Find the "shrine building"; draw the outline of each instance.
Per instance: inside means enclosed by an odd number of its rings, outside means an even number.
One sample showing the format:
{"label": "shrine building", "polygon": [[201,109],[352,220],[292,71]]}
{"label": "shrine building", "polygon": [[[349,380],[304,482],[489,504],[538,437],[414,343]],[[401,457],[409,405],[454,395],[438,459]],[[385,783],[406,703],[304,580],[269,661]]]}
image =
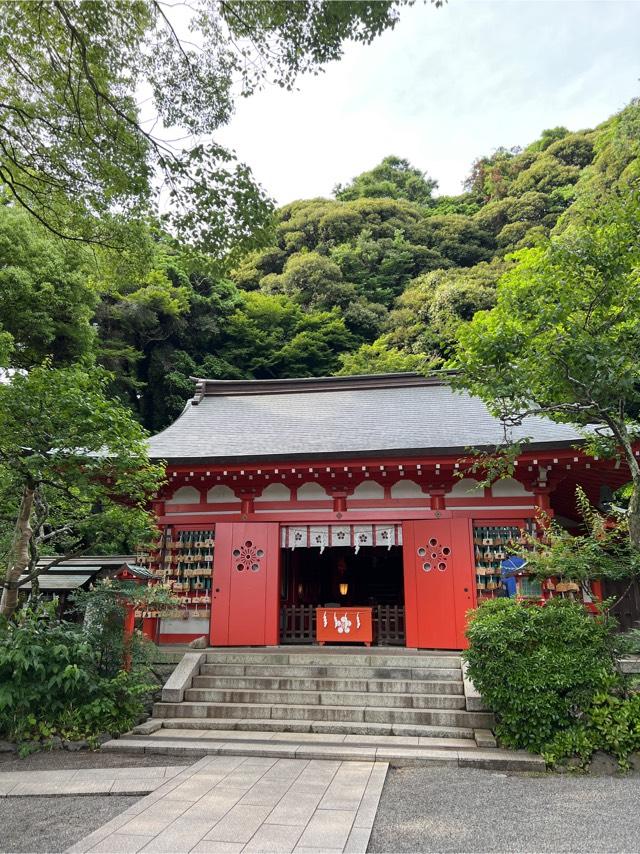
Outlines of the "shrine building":
{"label": "shrine building", "polygon": [[[162,538],[147,559],[155,576],[171,583],[183,604],[158,626],[157,641],[182,644],[207,633],[211,646],[252,646],[348,642],[453,650],[464,648],[466,612],[501,589],[501,566],[509,543],[522,541],[525,531],[535,532],[537,511],[544,510],[569,526],[576,523],[575,488],[579,483],[596,506],[630,478],[621,464],[589,457],[581,449],[584,440],[573,427],[530,416],[513,433],[513,440],[527,439],[512,476],[485,487],[468,474],[470,448],[492,450],[503,441],[503,427],[477,398],[452,390],[445,376],[427,378],[415,373],[382,375],[250,381],[195,380],[195,394],[173,425],[150,439],[151,458],[167,462],[167,484],[154,503]],[[537,598],[552,594],[521,577],[517,594]]]}

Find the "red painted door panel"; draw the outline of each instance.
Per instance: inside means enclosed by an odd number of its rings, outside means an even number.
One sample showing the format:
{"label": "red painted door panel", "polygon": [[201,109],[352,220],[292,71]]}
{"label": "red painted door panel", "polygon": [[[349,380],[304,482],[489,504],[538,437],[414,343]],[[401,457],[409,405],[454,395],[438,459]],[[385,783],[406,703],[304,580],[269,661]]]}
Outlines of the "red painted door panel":
{"label": "red painted door panel", "polygon": [[406,629],[406,642],[408,647],[443,649],[460,649],[466,647],[465,631],[466,613],[474,604],[474,570],[470,520],[446,518],[403,523]]}
{"label": "red painted door panel", "polygon": [[216,523],[216,532],[213,583],[213,594],[210,639],[213,646],[271,645],[278,643],[279,569],[279,525],[275,523]]}

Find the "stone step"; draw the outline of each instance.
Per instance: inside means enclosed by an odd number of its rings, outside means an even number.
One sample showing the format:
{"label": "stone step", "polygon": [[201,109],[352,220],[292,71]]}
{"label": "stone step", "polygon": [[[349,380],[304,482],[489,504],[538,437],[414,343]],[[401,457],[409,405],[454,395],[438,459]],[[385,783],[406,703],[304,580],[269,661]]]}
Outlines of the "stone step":
{"label": "stone step", "polygon": [[452,727],[421,725],[351,722],[262,719],[186,718],[166,718],[161,721],[162,729],[187,729],[203,731],[230,731],[250,733],[252,738],[261,732],[274,733],[311,733],[371,736],[395,736],[444,739],[474,739],[474,729],[465,727]]}
{"label": "stone step", "polygon": [[373,653],[360,651],[356,652],[312,651],[297,652],[291,651],[283,652],[279,650],[274,652],[223,651],[217,650],[206,650],[206,660],[208,664],[252,664],[330,666],[337,666],[344,668],[353,666],[386,667],[395,667],[417,669],[451,669],[461,666],[461,658],[459,653],[441,654],[426,654],[422,653],[408,654]]}
{"label": "stone step", "polygon": [[249,676],[217,675],[219,676],[197,676],[193,678],[192,687],[200,689],[255,690],[315,690],[323,692],[349,692],[464,695],[463,681],[418,681],[383,679],[374,679],[324,678]]}
{"label": "stone step", "polygon": [[294,737],[290,740],[273,743],[266,741],[226,741],[207,738],[170,738],[154,735],[145,737],[125,737],[105,743],[100,750],[108,752],[132,752],[197,758],[206,755],[226,755],[287,758],[384,761],[394,765],[447,765],[482,768],[494,770],[531,771],[543,771],[546,767],[541,757],[518,751],[473,748],[465,749],[448,749],[416,745],[410,746],[364,746],[334,742],[316,743],[302,742]]}
{"label": "stone step", "polygon": [[314,705],[354,707],[358,709],[365,707],[440,709],[465,709],[465,696],[441,694],[443,695],[354,692],[334,692],[277,690],[273,691],[212,689],[193,688],[185,690],[185,700],[189,702],[219,703],[268,704],[273,706],[288,705]]}
{"label": "stone step", "polygon": [[472,749],[478,746],[474,737],[453,738],[410,736],[343,734],[333,733],[300,733],[260,731],[246,732],[235,730],[220,730],[216,731],[185,728],[162,728],[153,734],[155,738],[184,739],[194,741],[201,739],[219,741],[232,741],[237,743],[250,742],[261,742],[270,744],[289,743],[346,744],[360,747],[364,746],[371,747],[385,746],[392,747],[418,746],[439,748],[451,750],[462,749]]}
{"label": "stone step", "polygon": [[454,681],[459,682],[461,678],[461,666],[450,666],[446,668],[380,667],[371,665],[350,665],[346,666],[318,664],[275,664],[214,662],[210,661],[201,665],[200,674],[204,676],[244,676],[287,678],[298,677],[309,678],[410,680],[411,681],[420,680]]}
{"label": "stone step", "polygon": [[154,703],[153,716],[157,718],[208,717],[217,718],[257,718],[268,719],[274,716],[281,720],[319,720],[349,722],[394,723],[405,723],[444,726],[460,726],[492,729],[494,724],[493,715],[489,713],[458,710],[375,707],[355,708],[344,706],[301,704],[279,705],[252,703],[198,703],[185,701],[180,703]]}

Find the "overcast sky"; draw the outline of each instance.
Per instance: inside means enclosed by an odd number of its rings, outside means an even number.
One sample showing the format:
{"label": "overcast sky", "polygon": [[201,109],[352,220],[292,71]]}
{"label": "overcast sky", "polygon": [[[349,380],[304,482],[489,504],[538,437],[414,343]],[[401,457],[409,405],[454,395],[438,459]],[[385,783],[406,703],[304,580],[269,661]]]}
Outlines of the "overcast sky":
{"label": "overcast sky", "polygon": [[257,178],[280,205],[296,199],[330,194],[334,186],[373,166],[390,153],[406,158],[438,180],[440,193],[459,193],[473,159],[500,146],[527,145],[545,128],[563,125],[575,130],[597,124],[640,94],[640,5],[636,0],[450,0],[442,9],[420,3],[403,11],[399,25],[367,47],[349,46],[342,61],[330,65],[321,77],[301,79],[298,92],[291,93],[272,88],[241,102],[231,123],[218,137],[251,166]]}

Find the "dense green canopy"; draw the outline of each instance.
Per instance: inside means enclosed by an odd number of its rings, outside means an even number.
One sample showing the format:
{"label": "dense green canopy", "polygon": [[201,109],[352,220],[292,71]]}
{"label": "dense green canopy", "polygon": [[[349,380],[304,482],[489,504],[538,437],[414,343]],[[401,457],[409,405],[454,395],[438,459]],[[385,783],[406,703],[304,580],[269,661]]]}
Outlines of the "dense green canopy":
{"label": "dense green canopy", "polygon": [[[248,252],[223,274],[203,257],[189,259],[156,228],[137,236],[137,251],[116,261],[105,256],[92,276],[101,296],[95,313],[100,360],[118,376],[113,387],[150,429],[160,429],[180,412],[193,387],[189,375],[257,378],[405,369],[450,361],[460,325],[495,304],[498,280],[518,263],[513,252],[543,246],[548,238],[589,217],[591,211],[640,175],[640,103],[635,102],[593,130],[575,133],[556,127],[521,151],[500,150],[474,163],[466,191],[458,197],[435,197],[428,203],[409,200],[407,189],[422,173],[397,158],[386,158],[380,167],[357,177],[335,197],[295,201],[276,212],[270,245]],[[392,181],[391,197],[379,197],[375,175],[410,176],[411,182]]]}
{"label": "dense green canopy", "polygon": [[126,246],[119,253],[60,241],[13,205],[0,206],[0,353],[4,366],[26,368],[48,357],[61,366],[87,354],[111,371],[111,390],[149,430],[161,429],[179,414],[193,387],[189,376],[204,375],[219,378],[269,378],[410,369],[451,362],[460,326],[495,304],[498,281],[521,263],[517,252],[544,247],[548,238],[588,219],[592,211],[623,190],[640,174],[640,103],[636,101],[594,129],[578,132],[554,127],[524,149],[501,149],[474,162],[464,193],[458,196],[435,196],[435,182],[407,161],[393,155],[336,190],[336,197],[294,201],[276,211],[267,245],[229,256],[223,265],[206,253],[192,254],[151,219],[128,222]]}

